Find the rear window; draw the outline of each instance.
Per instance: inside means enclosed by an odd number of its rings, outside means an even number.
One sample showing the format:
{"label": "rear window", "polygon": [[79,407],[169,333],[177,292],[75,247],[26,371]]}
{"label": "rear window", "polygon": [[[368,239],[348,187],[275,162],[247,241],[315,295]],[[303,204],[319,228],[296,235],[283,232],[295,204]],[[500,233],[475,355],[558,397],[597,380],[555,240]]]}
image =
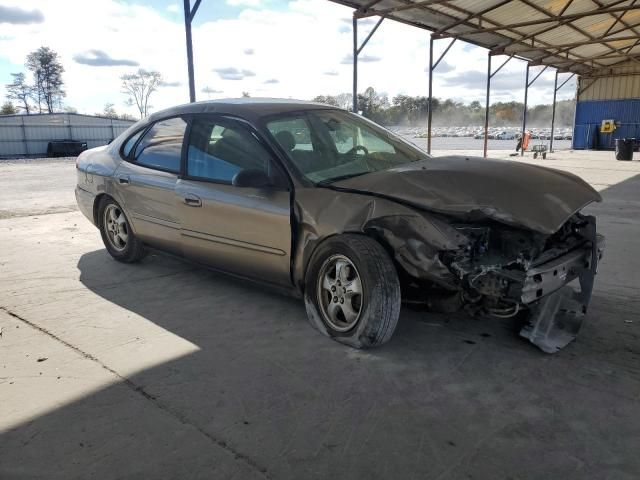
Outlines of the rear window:
{"label": "rear window", "polygon": [[139,142],[135,148],[134,156],[135,163],[140,165],[176,173],[180,171],[180,164],[183,140],[187,124],[182,118],[177,117],[159,121],[152,125]]}
{"label": "rear window", "polygon": [[122,150],[123,156],[128,158],[131,152],[131,151],[140,137],[144,131],[144,129],[142,129],[128,139],[125,144]]}

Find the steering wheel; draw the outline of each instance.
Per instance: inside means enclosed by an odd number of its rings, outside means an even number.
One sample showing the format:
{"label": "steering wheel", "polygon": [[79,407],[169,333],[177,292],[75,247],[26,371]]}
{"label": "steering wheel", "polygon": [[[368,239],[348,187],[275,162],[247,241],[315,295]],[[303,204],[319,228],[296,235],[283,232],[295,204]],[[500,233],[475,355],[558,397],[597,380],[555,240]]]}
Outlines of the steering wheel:
{"label": "steering wheel", "polygon": [[367,148],[361,145],[356,145],[348,151],[347,150],[346,155],[351,155],[355,154],[358,150],[362,150],[363,151],[365,155],[369,155],[369,152]]}

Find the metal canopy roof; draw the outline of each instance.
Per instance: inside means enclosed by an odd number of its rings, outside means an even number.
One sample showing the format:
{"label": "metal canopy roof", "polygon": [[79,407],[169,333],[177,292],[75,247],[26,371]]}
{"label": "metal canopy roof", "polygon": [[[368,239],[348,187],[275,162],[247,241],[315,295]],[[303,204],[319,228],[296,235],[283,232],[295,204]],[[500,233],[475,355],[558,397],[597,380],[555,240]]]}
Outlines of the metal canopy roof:
{"label": "metal canopy roof", "polygon": [[488,49],[494,54],[512,55],[530,61],[531,65],[549,65],[563,72],[572,72],[583,75],[618,64],[631,62],[640,65],[640,0],[410,0],[329,0],[356,9],[353,15],[357,18],[380,16],[432,31],[435,38],[457,38]]}

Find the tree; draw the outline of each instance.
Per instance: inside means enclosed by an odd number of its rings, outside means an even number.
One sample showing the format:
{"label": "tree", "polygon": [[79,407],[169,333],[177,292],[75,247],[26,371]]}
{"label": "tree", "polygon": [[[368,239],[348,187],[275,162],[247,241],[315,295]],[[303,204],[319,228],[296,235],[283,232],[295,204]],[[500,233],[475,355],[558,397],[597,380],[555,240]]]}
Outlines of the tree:
{"label": "tree", "polygon": [[0,115],[13,115],[18,113],[18,111],[16,107],[10,101],[6,101],[0,108]]}
{"label": "tree", "polygon": [[27,69],[32,72],[34,79],[34,84],[35,96],[41,114],[43,110],[42,106],[43,102],[48,113],[53,113],[56,105],[61,105],[61,100],[66,94],[63,89],[64,83],[62,79],[62,75],[64,68],[60,62],[57,53],[48,47],[40,47],[39,49],[31,53],[27,56],[26,65]]}
{"label": "tree", "polygon": [[117,119],[118,115],[114,107],[113,103],[107,102],[104,106],[104,107],[103,111],[101,115],[108,118]]}
{"label": "tree", "polygon": [[333,106],[339,106],[339,104],[336,98],[336,97],[330,95],[324,96],[325,95],[320,95],[315,97],[312,101],[314,102],[321,103]]}
{"label": "tree", "polygon": [[479,101],[475,100],[469,104],[469,106],[470,110],[474,112],[478,112],[482,110],[483,107],[482,106]]}
{"label": "tree", "polygon": [[351,110],[353,106],[353,95],[349,93],[341,93],[335,97],[337,103],[339,107],[347,110]]}
{"label": "tree", "polygon": [[138,109],[140,114],[140,118],[146,118],[152,105],[148,103],[151,96],[158,88],[162,80],[161,74],[156,71],[147,71],[143,69],[139,69],[136,73],[126,74],[120,77],[122,84],[122,92],[128,96],[128,105],[135,104]]}
{"label": "tree", "polygon": [[358,94],[358,110],[361,111],[363,116],[374,121],[383,122],[384,110],[389,107],[388,97],[384,94],[378,94],[372,87],[368,87],[363,94]]}
{"label": "tree", "polygon": [[12,73],[13,81],[11,84],[7,84],[5,87],[8,93],[7,98],[11,100],[15,100],[19,102],[27,115],[30,113],[31,109],[29,102],[31,100],[33,91],[31,86],[29,86],[26,82],[24,73]]}

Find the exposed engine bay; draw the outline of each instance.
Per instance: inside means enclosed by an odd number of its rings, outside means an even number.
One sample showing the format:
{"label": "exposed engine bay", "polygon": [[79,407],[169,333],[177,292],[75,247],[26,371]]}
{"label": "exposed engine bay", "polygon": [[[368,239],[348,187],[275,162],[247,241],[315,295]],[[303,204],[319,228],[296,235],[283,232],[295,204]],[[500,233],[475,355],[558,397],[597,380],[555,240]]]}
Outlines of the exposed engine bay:
{"label": "exposed engine bay", "polygon": [[[554,234],[548,235],[506,226],[497,222],[452,225],[469,239],[468,243],[458,251],[441,253],[441,260],[457,277],[462,292],[461,305],[472,314],[484,313],[501,318],[515,317],[521,312],[528,312],[529,321],[520,334],[546,352],[554,352],[563,347],[576,337],[589,303],[598,262],[604,250],[604,237],[597,235],[594,217],[575,214]],[[576,279],[580,280],[580,292],[564,286]]]}

